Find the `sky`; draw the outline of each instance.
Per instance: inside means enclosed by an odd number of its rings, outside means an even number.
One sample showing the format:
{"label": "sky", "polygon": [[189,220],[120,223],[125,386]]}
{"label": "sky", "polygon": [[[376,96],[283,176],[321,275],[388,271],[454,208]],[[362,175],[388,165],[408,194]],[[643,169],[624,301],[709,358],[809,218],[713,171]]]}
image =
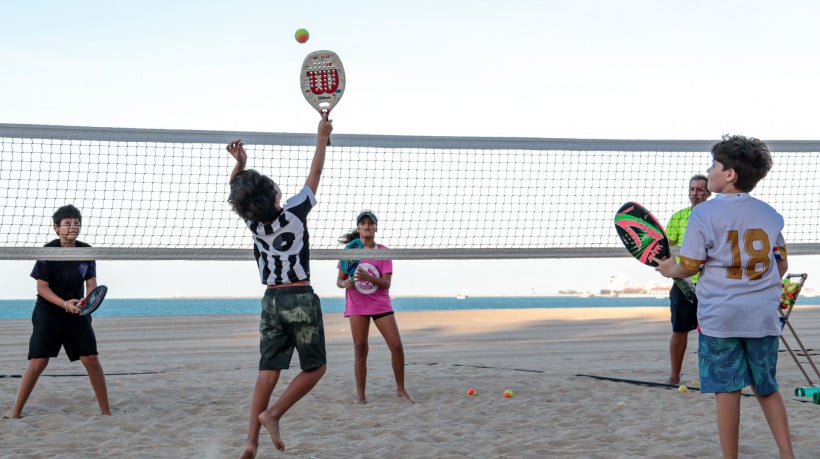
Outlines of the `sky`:
{"label": "sky", "polygon": [[[32,0],[0,3],[0,63],[0,123],[273,132],[315,132],[317,117],[298,91],[298,73],[303,57],[312,50],[331,49],[341,56],[348,78],[345,96],[333,112],[334,132],[350,134],[652,139],[717,139],[726,132],[774,140],[815,140],[820,138],[815,116],[819,101],[820,3],[809,1],[792,2],[696,0],[681,2],[659,0],[585,1],[409,1],[405,2],[147,1],[133,2]],[[627,257],[615,259],[484,261],[396,261],[392,293],[396,295],[514,294],[549,293],[559,289],[600,290],[613,274],[621,274],[638,284],[667,281]],[[253,262],[113,262],[98,263],[99,282],[110,285],[112,297],[209,296],[258,296],[261,291]],[[30,261],[0,261],[0,298],[31,298],[35,295]],[[338,295],[333,261],[313,260],[312,281],[319,295]],[[813,256],[791,260],[796,272],[820,266]],[[297,28],[309,29],[310,41],[301,45],[293,39]],[[685,184],[681,186],[681,208],[687,204]]]}

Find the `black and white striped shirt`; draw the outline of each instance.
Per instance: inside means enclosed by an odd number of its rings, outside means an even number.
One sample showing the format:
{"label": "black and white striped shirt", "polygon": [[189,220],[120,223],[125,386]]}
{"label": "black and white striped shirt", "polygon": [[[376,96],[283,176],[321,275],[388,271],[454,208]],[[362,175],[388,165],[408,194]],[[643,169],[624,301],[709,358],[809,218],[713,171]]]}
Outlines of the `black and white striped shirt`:
{"label": "black and white striped shirt", "polygon": [[245,222],[253,235],[254,243],[254,255],[256,259],[262,283],[268,285],[281,285],[310,279],[309,256],[309,236],[306,223],[307,215],[316,203],[316,198],[310,187],[304,186],[300,192],[289,199],[280,214],[272,221],[267,223],[250,221]]}

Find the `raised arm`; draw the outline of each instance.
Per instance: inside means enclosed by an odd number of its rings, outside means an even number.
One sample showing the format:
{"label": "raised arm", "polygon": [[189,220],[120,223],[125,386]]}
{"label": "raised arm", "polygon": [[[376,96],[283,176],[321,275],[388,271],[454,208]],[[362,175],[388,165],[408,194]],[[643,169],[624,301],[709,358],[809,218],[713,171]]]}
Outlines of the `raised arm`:
{"label": "raised arm", "polygon": [[316,149],[308,176],[305,183],[315,194],[317,190],[325,160],[326,146],[333,128],[332,121],[328,119],[329,112],[325,111],[322,114],[322,119],[319,124],[318,128]]}
{"label": "raised arm", "polygon": [[236,163],[230,176],[230,181],[237,175],[245,169],[247,158],[243,143],[242,143],[241,139],[238,139],[228,144],[226,148],[232,156],[236,159]]}

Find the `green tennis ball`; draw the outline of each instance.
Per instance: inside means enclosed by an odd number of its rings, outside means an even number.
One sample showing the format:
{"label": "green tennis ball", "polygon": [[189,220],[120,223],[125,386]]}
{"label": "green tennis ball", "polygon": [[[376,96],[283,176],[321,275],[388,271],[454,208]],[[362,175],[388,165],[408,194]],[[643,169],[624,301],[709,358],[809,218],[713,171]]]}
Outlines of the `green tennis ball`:
{"label": "green tennis ball", "polygon": [[308,41],[309,37],[309,33],[306,29],[302,28],[299,28],[295,33],[295,37],[296,41],[300,43],[304,43]]}

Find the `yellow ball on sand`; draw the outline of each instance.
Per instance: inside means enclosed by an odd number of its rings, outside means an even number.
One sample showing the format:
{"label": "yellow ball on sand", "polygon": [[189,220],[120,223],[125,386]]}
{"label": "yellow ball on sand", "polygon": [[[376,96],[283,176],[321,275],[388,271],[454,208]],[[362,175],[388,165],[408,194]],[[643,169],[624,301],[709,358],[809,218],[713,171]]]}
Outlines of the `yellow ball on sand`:
{"label": "yellow ball on sand", "polygon": [[627,404],[625,402],[621,401],[617,403],[617,406],[620,407],[626,407]]}
{"label": "yellow ball on sand", "polygon": [[511,398],[514,396],[514,392],[512,390],[508,389],[504,391],[504,397],[507,398]]}
{"label": "yellow ball on sand", "polygon": [[687,386],[683,385],[681,385],[678,387],[678,391],[683,392],[688,392],[688,390]]}
{"label": "yellow ball on sand", "polygon": [[469,396],[473,396],[476,395],[477,392],[476,389],[472,388],[469,388],[467,392],[468,397]]}
{"label": "yellow ball on sand", "polygon": [[303,28],[299,28],[295,33],[295,37],[296,41],[300,43],[304,43],[308,41],[309,35],[308,31]]}

